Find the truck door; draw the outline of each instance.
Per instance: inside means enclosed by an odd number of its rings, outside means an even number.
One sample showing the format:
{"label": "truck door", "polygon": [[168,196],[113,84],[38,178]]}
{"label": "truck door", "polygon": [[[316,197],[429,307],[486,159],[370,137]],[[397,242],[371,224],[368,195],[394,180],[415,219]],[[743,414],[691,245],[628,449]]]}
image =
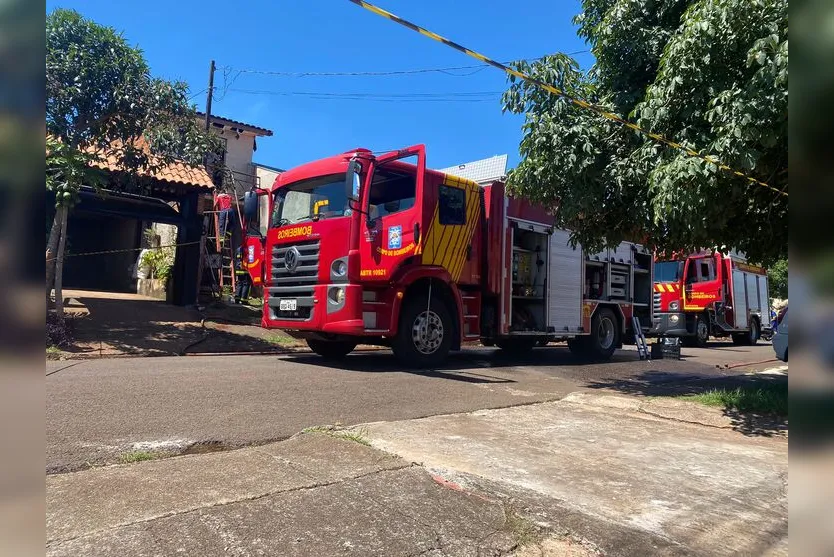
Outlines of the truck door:
{"label": "truck door", "polygon": [[260,189],[255,189],[244,194],[244,237],[243,241],[244,251],[241,263],[249,272],[253,285],[261,286],[263,282],[265,262],[263,256],[270,209],[270,199],[268,190]]}
{"label": "truck door", "polygon": [[697,311],[708,308],[716,302],[722,301],[722,289],[721,278],[716,267],[716,258],[712,255],[691,258],[687,259],[684,275],[685,279],[684,300],[684,309]]}
{"label": "truck door", "polygon": [[[423,218],[425,162],[425,149],[422,144],[378,157],[372,164],[362,205],[366,213],[360,239],[361,268],[360,275],[363,281],[388,281],[391,275],[405,259],[417,253],[423,231]],[[416,164],[406,164],[403,159],[416,158]]]}

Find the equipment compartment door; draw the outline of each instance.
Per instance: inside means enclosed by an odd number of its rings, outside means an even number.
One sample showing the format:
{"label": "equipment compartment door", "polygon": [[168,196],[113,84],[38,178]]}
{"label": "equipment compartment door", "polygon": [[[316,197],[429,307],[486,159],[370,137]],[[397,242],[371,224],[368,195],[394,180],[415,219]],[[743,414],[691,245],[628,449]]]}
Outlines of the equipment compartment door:
{"label": "equipment compartment door", "polygon": [[733,309],[735,325],[736,328],[746,328],[748,325],[747,308],[747,299],[745,274],[742,270],[733,269]]}
{"label": "equipment compartment door", "polygon": [[550,239],[549,269],[548,280],[548,307],[549,325],[555,328],[556,333],[578,331],[582,324],[582,280],[583,254],[580,245],[575,249],[568,244],[569,232],[562,230],[555,230]]}

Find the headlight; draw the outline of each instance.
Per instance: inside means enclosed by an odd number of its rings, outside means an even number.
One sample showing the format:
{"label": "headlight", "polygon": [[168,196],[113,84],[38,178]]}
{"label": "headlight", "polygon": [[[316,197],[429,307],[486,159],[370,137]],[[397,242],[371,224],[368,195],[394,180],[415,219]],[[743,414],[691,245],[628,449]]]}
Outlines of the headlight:
{"label": "headlight", "polygon": [[677,315],[671,315],[669,318],[670,323],[675,324],[679,321],[679,316]]}
{"label": "headlight", "polygon": [[672,311],[676,311],[678,310],[680,306],[678,301],[671,301],[669,305],[669,310]]}
{"label": "headlight", "polygon": [[343,259],[339,259],[334,261],[332,265],[332,272],[335,277],[342,277],[346,275],[347,271],[347,263]]}
{"label": "headlight", "polygon": [[338,304],[342,304],[345,299],[345,292],[344,288],[340,287],[330,288],[329,294],[331,302]]}

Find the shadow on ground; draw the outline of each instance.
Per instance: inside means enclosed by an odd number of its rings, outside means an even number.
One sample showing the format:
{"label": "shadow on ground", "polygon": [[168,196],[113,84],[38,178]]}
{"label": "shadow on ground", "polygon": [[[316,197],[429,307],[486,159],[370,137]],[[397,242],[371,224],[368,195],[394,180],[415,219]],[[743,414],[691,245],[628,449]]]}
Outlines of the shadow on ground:
{"label": "shadow on ground", "polygon": [[[602,380],[592,381],[585,385],[587,388],[614,391],[630,395],[656,397],[678,397],[705,393],[715,389],[756,388],[783,388],[787,398],[787,376],[754,375],[739,375],[724,377],[683,376],[659,370],[650,370],[624,379]],[[734,430],[749,436],[783,436],[788,430],[788,417],[779,415],[743,412],[733,408],[725,408],[722,413],[729,418]]]}
{"label": "shadow on ground", "polygon": [[[233,323],[203,323],[204,315],[193,309],[170,305],[164,302],[141,297],[115,294],[111,298],[99,293],[87,296],[79,292],[74,297],[86,310],[85,314],[79,315],[72,319],[74,341],[72,345],[63,350],[68,356],[87,357],[126,355],[137,356],[176,355],[194,352],[269,352],[284,351],[283,347],[260,329],[256,313],[250,309],[241,317],[233,313]],[[221,308],[214,308],[214,316],[222,313]]]}

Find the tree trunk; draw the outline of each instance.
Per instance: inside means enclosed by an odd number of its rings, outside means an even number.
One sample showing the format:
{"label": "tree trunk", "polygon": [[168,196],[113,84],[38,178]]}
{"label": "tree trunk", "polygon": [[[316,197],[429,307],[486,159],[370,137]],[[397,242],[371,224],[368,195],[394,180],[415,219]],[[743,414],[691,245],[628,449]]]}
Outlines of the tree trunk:
{"label": "tree trunk", "polygon": [[49,307],[51,294],[55,278],[56,258],[60,237],[61,225],[63,217],[66,213],[66,207],[57,208],[54,216],[46,249],[46,281],[45,285],[46,291],[46,299],[47,307]]}
{"label": "tree trunk", "polygon": [[60,239],[56,256],[55,275],[55,301],[56,315],[62,324],[64,320],[64,311],[62,285],[64,256],[66,240],[68,208],[64,206],[59,209],[62,214],[60,234]]}

